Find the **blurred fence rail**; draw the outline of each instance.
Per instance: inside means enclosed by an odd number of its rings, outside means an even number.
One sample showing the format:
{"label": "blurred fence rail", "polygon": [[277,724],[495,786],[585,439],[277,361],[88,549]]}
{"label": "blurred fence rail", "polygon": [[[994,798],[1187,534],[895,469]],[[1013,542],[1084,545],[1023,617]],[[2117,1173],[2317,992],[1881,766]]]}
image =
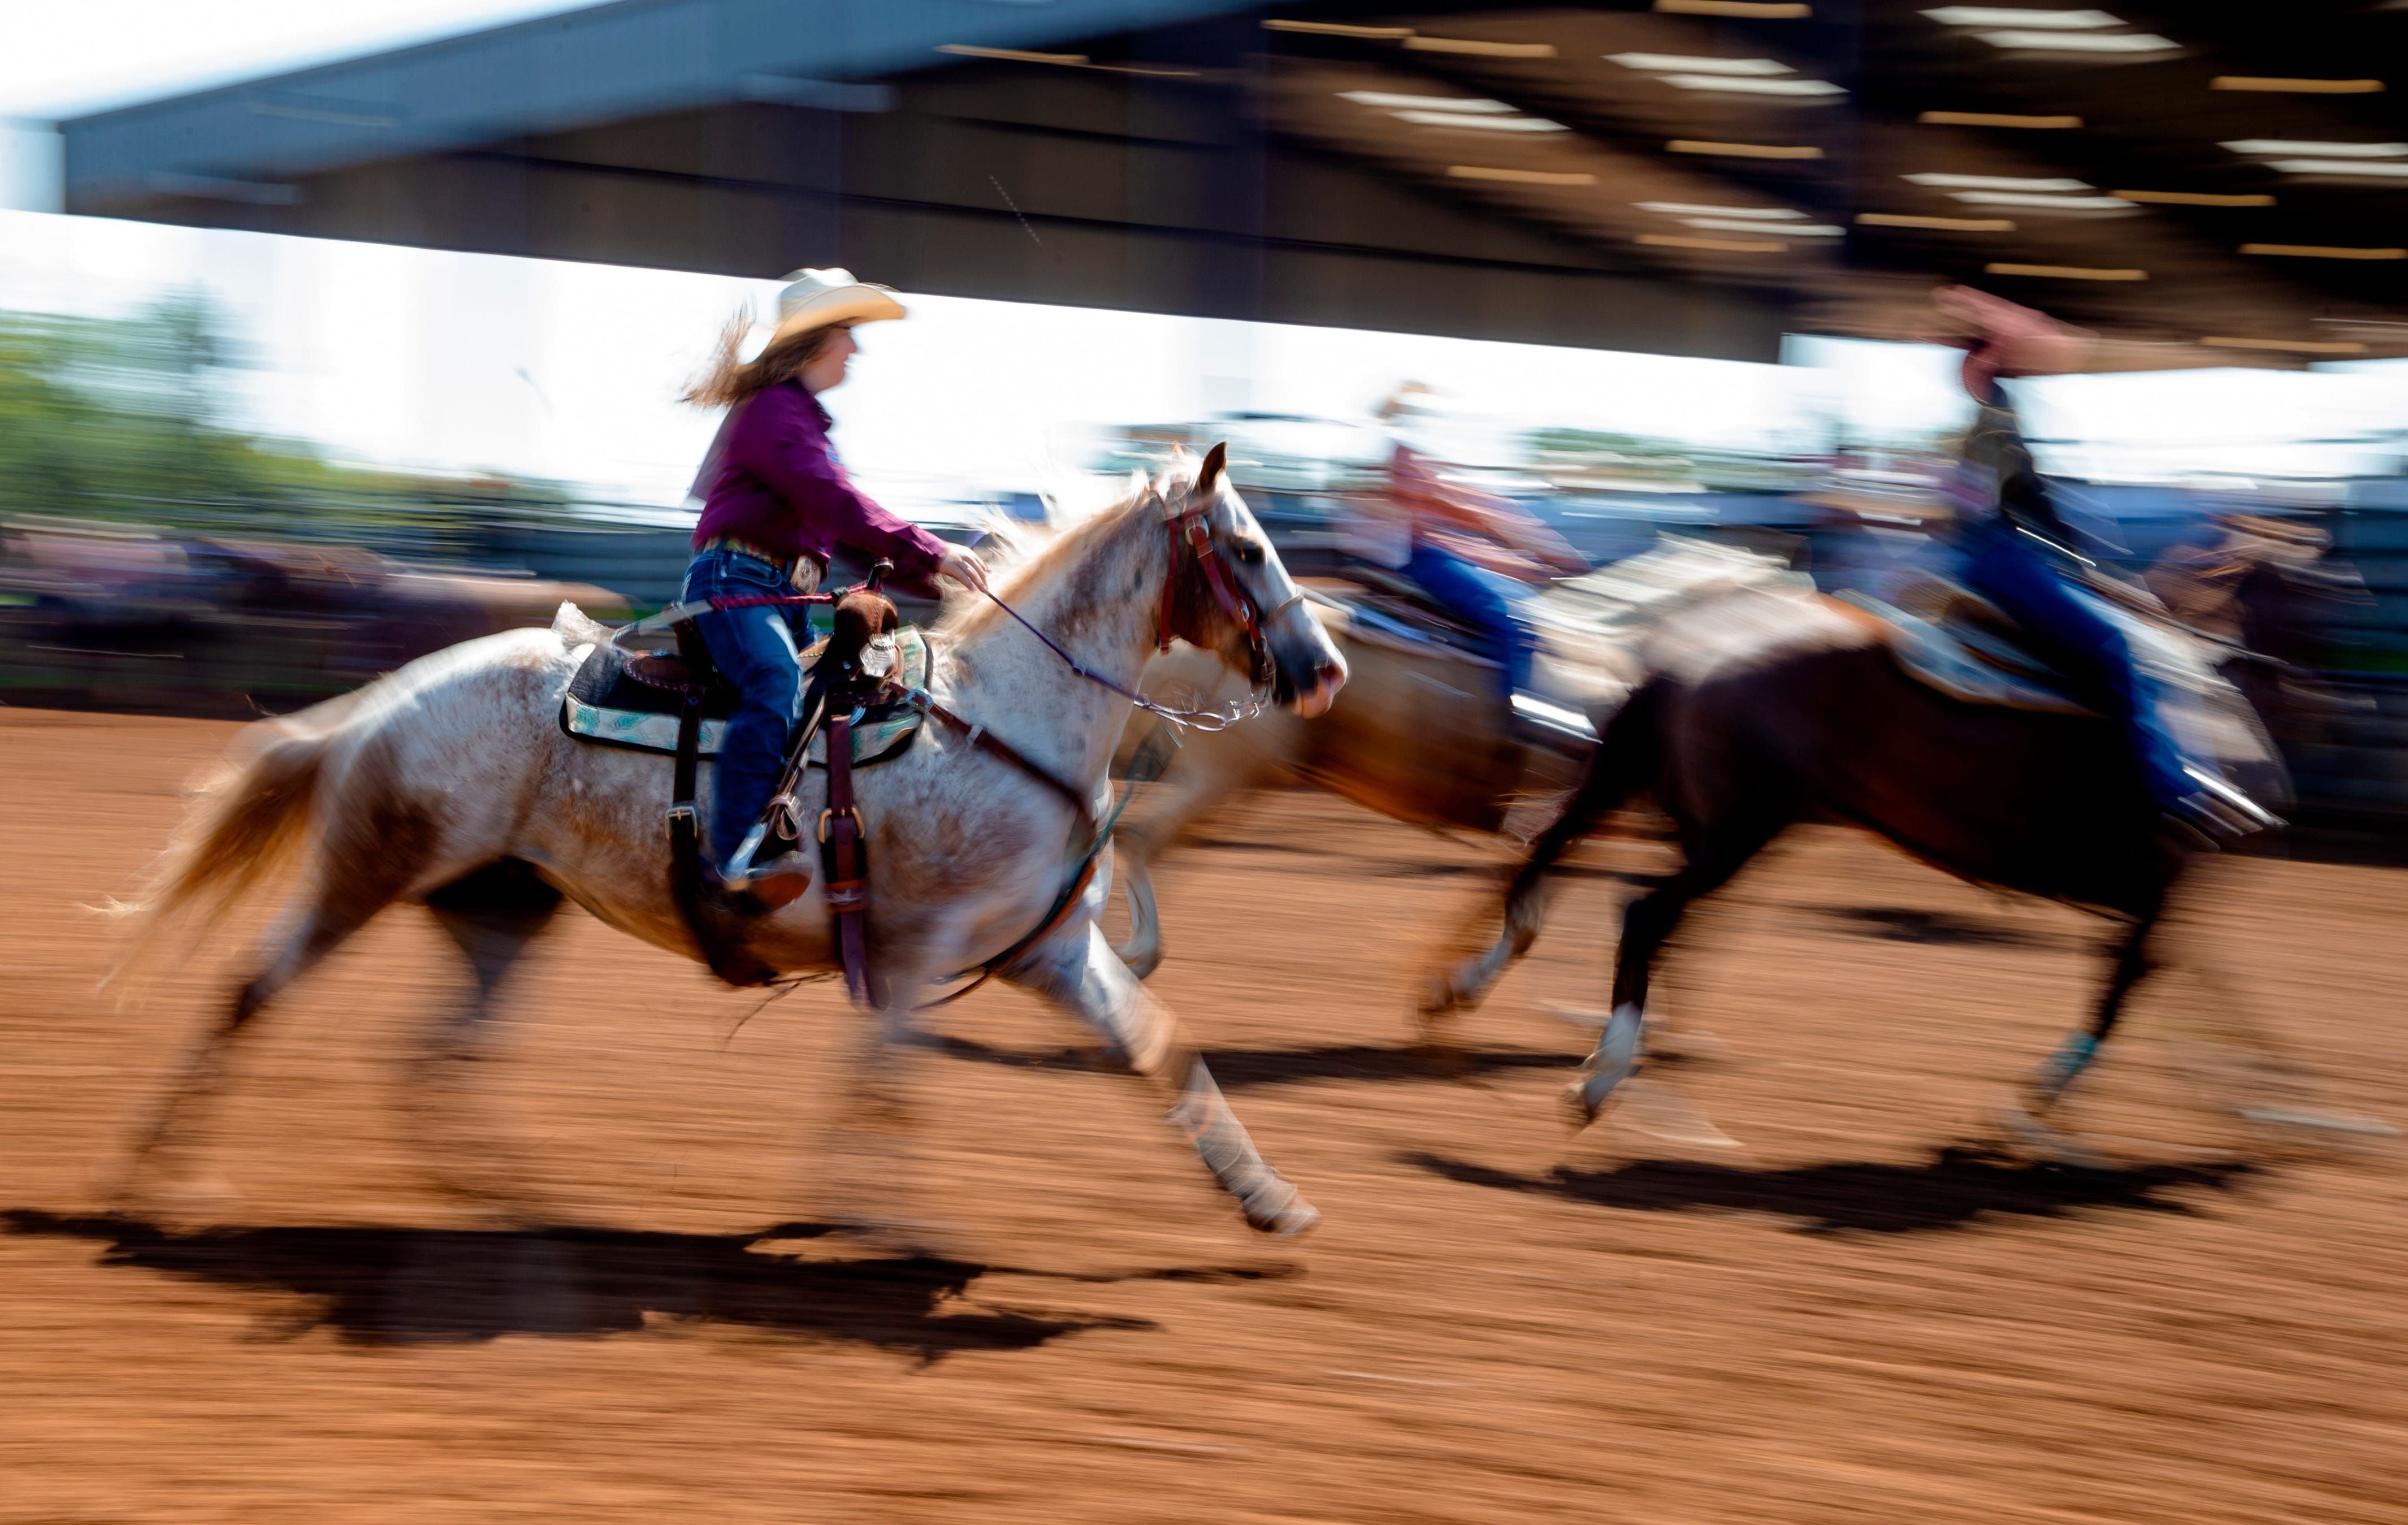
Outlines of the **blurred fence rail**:
{"label": "blurred fence rail", "polygon": [[[351,689],[424,653],[501,628],[546,623],[565,597],[605,618],[629,617],[673,601],[689,554],[683,517],[637,506],[531,504],[463,494],[458,501],[344,501],[317,518],[280,518],[271,538],[254,538],[255,515],[242,504],[112,503],[110,519],[23,516],[0,524],[0,703],[241,716],[287,712]],[[2293,654],[2316,701],[2277,704],[2267,718],[2293,771],[2303,822],[2408,835],[2408,481],[2358,482],[2345,504],[2286,514],[2331,537],[2333,564],[2356,570],[2364,594],[2315,604]],[[1551,504],[1545,509],[1594,558],[1638,551],[1660,529],[1791,551],[1820,575],[1835,575],[1850,554],[1842,539],[1791,495],[1762,494],[1628,503],[1606,519]],[[1329,571],[1327,503],[1265,493],[1261,519],[1301,574]],[[2184,518],[2130,525],[2134,569],[2199,522],[2205,508]]]}

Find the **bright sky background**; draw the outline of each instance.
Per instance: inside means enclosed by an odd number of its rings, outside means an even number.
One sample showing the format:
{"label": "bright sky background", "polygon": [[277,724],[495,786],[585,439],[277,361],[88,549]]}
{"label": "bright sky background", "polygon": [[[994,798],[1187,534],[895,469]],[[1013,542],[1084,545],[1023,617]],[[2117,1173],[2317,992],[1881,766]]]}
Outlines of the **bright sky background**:
{"label": "bright sky background", "polygon": [[[497,470],[581,482],[598,495],[668,505],[679,499],[713,424],[673,400],[730,313],[772,309],[775,283],[0,210],[0,308],[118,315],[180,285],[206,288],[232,313],[255,362],[233,399],[248,426],[313,440],[337,457],[450,470]],[[867,328],[853,381],[828,398],[848,460],[871,483],[1036,486],[1085,464],[1097,424],[1185,419],[1228,408],[1359,415],[1401,380],[1428,382],[1447,405],[1498,427],[1568,424],[1743,448],[1778,448],[1834,417],[1860,434],[1924,433],[1962,416],[1947,352],[1823,339],[1792,347],[1808,368],[914,296],[912,321]],[[56,206],[55,141],[46,119],[576,7],[560,0],[0,0],[0,207]],[[2340,375],[2227,371],[2069,379],[2032,384],[2027,403],[2034,434],[2091,440],[2062,459],[2095,470],[2232,471],[2329,468],[2358,453],[2300,443],[2393,428],[2408,417],[2408,384],[2394,366]]]}

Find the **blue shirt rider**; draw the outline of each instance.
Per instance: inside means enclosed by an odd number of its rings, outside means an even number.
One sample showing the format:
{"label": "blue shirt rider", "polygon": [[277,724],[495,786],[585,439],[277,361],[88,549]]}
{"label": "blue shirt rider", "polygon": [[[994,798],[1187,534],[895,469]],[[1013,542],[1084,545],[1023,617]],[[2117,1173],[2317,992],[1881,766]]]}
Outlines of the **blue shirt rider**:
{"label": "blue shirt rider", "polygon": [[[888,289],[856,281],[845,269],[805,269],[792,273],[780,297],[778,327],[758,357],[741,361],[738,349],[752,325],[741,317],[725,331],[712,367],[685,396],[690,403],[730,410],[706,458],[694,492],[705,501],[681,599],[809,593],[826,573],[829,552],[839,546],[896,562],[897,585],[924,588],[938,574],[974,590],[985,587],[986,568],[970,549],[946,543],[879,507],[854,487],[835,455],[820,395],[845,381],[857,324],[907,315]],[[777,784],[800,704],[800,664],[791,628],[781,607],[763,605],[703,613],[695,622],[715,665],[741,694],[717,758],[710,826],[711,862],[723,893],[753,889],[753,903],[782,903],[808,885],[811,870],[799,853],[763,866],[738,860],[740,847]]]}
{"label": "blue shirt rider", "polygon": [[[1541,521],[1508,500],[1445,482],[1419,453],[1399,439],[1388,463],[1385,491],[1369,504],[1369,521],[1357,531],[1358,552],[1402,573],[1440,604],[1469,622],[1482,639],[1482,655],[1499,664],[1508,705],[1530,687],[1534,651],[1531,638],[1517,606],[1532,590],[1555,578],[1589,572],[1588,561]],[[1421,387],[1408,385],[1388,399],[1378,415],[1394,431]]]}
{"label": "blue shirt rider", "polygon": [[2073,370],[2089,352],[2092,337],[1988,294],[1959,286],[1941,289],[1933,298],[1943,313],[1971,329],[1960,379],[1980,410],[1962,447],[1964,497],[1989,509],[1962,528],[1963,577],[1968,586],[2017,620],[2067,670],[2095,681],[2114,717],[2127,726],[2143,782],[2161,812],[2210,839],[2245,834],[2272,819],[2219,776],[2187,763],[2164,718],[2156,683],[2136,659],[2120,627],[2075,588],[2073,537],[2039,475],[2012,405],[1999,384],[2003,377]]}

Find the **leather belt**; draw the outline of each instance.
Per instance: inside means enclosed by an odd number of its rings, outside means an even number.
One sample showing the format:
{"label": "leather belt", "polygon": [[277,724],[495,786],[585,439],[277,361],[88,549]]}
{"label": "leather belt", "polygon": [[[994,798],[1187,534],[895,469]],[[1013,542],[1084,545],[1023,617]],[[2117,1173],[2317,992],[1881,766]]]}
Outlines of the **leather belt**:
{"label": "leather belt", "polygon": [[716,551],[733,552],[781,568],[786,579],[798,592],[808,594],[816,590],[823,573],[816,558],[807,555],[786,555],[743,539],[731,536],[718,536],[703,540],[695,547],[695,554]]}

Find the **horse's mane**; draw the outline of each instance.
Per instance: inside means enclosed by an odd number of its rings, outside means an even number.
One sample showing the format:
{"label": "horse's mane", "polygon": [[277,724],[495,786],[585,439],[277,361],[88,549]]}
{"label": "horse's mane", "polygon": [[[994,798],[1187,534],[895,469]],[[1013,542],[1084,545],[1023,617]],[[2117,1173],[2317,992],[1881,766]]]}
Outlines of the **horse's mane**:
{"label": "horse's mane", "polygon": [[[1020,520],[995,527],[984,549],[992,567],[991,584],[996,596],[1016,604],[1032,589],[1052,579],[1065,564],[1074,561],[1113,534],[1154,501],[1154,487],[1141,473],[1133,472],[1124,492],[1108,506],[1066,525],[1037,525]],[[940,636],[958,637],[973,634],[1004,615],[993,600],[949,591],[944,611],[935,628]]]}

